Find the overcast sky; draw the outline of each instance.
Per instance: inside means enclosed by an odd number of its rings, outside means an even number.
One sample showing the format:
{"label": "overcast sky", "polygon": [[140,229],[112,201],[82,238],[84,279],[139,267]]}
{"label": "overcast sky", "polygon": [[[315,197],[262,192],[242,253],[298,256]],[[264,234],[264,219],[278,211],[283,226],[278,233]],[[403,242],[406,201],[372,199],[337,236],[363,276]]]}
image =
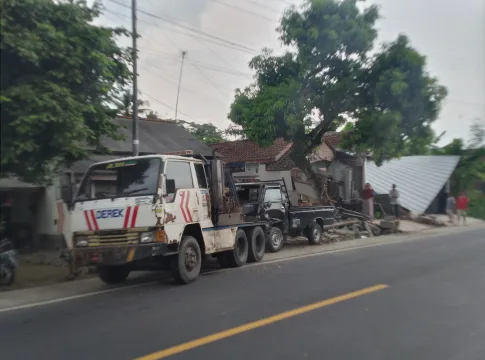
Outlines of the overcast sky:
{"label": "overcast sky", "polygon": [[[210,123],[225,129],[230,123],[227,116],[235,88],[248,86],[252,78],[247,63],[263,46],[281,50],[275,29],[283,10],[291,4],[299,4],[299,0],[138,0],[140,41],[139,86],[143,97],[163,118],[174,118],[178,78],[181,64],[180,50],[188,51],[183,70],[178,119]],[[485,122],[485,0],[463,0],[459,2],[448,0],[375,0],[380,5],[383,18],[379,23],[380,41],[391,41],[400,33],[406,33],[410,38],[413,46],[428,57],[428,68],[450,91],[439,119],[434,126],[437,133],[446,132],[443,142],[459,137],[468,138],[468,126],[475,117]],[[103,24],[131,26],[130,0],[104,0],[105,12],[101,20]],[[207,40],[200,32],[225,40],[223,45],[216,39]],[[172,24],[180,24],[195,31]]]}

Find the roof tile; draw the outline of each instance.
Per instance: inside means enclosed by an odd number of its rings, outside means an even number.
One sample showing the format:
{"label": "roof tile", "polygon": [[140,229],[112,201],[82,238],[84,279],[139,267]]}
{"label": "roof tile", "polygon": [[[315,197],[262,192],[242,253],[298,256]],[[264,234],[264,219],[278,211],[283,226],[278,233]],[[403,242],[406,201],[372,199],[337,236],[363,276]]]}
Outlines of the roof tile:
{"label": "roof tile", "polygon": [[211,147],[223,156],[226,162],[249,162],[270,163],[274,162],[276,157],[290,144],[281,138],[275,141],[270,147],[262,147],[250,140],[242,140],[218,143],[208,145]]}

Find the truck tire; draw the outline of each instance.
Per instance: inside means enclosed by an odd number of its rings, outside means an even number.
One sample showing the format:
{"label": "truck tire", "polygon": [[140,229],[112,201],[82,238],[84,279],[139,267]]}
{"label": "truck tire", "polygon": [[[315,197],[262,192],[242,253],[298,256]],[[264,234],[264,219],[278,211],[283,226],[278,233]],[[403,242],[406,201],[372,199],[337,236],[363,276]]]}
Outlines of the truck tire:
{"label": "truck tire", "polygon": [[249,246],[248,258],[248,262],[259,262],[263,259],[265,251],[266,240],[264,230],[259,226],[257,226],[248,230],[247,234]]}
{"label": "truck tire", "polygon": [[109,284],[116,284],[124,282],[128,276],[130,272],[129,268],[126,266],[98,266],[97,270],[98,276],[104,283]]}
{"label": "truck tire", "polygon": [[184,236],[180,245],[178,254],[173,258],[172,267],[172,271],[175,281],[181,284],[188,284],[196,280],[200,273],[202,262],[202,258],[200,246],[195,238],[191,236]]}
{"label": "truck tire", "polygon": [[229,267],[240,267],[247,263],[248,255],[248,250],[249,246],[247,237],[246,232],[242,229],[238,229],[235,236],[235,240],[234,249],[226,253],[226,260]]}
{"label": "truck tire", "polygon": [[307,236],[310,244],[315,245],[321,244],[322,240],[322,228],[319,224],[315,222],[312,226],[307,232]]}
{"label": "truck tire", "polygon": [[284,244],[284,236],[280,228],[275,226],[271,228],[268,234],[268,237],[266,241],[266,250],[267,252],[274,253],[280,251]]}

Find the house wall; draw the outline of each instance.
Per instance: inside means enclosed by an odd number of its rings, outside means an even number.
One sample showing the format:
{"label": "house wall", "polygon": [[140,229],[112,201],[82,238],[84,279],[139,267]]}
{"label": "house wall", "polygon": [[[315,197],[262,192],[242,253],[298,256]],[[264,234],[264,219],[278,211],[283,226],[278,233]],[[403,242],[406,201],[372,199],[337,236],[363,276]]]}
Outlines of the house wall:
{"label": "house wall", "polygon": [[295,188],[294,190],[291,174],[291,170],[279,171],[266,171],[266,164],[259,164],[259,174],[260,180],[264,181],[271,180],[280,180],[284,177],[287,189],[290,200],[293,204],[296,204],[298,200],[298,195]]}
{"label": "house wall", "polygon": [[[312,163],[312,167],[317,173],[320,168],[327,168],[328,174],[332,176],[334,180],[343,182],[345,179],[345,173],[346,169],[352,169],[352,181],[354,184],[354,188],[358,190],[359,194],[361,192],[363,184],[363,166],[359,166],[355,164],[356,159],[340,160],[335,159],[328,165],[328,161],[319,161]],[[339,190],[339,196],[344,198],[344,187],[340,185]]]}
{"label": "house wall", "polygon": [[263,165],[264,166],[263,164],[253,163],[245,163],[245,170],[246,172],[250,172],[258,174],[261,166]]}
{"label": "house wall", "polygon": [[36,240],[35,248],[40,249],[54,249],[66,247],[66,241],[70,242],[71,237],[70,226],[70,218],[67,206],[62,200],[60,179],[56,178],[52,186],[45,188],[44,194],[41,198],[37,206],[37,214],[34,227],[38,237]]}

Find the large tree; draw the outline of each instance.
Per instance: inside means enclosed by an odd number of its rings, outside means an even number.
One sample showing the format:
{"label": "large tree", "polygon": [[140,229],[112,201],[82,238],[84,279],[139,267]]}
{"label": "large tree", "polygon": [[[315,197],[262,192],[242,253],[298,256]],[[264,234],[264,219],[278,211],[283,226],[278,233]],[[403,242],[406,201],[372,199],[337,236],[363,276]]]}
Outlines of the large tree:
{"label": "large tree", "polygon": [[83,0],[60,1],[48,0],[2,0],[0,4],[1,20],[1,158],[2,176],[15,175],[27,181],[43,182],[49,180],[56,170],[65,164],[87,156],[89,149],[100,148],[99,139],[104,136],[117,138],[117,127],[112,120],[117,113],[116,105],[121,95],[121,90],[131,78],[129,67],[131,58],[129,49],[121,48],[116,41],[118,36],[128,35],[124,29],[98,26],[92,22],[100,15],[100,4],[90,6]]}
{"label": "large tree", "polygon": [[278,55],[267,49],[252,59],[249,65],[255,72],[253,83],[243,90],[237,89],[229,115],[230,120],[240,126],[246,137],[264,146],[272,143],[276,138],[281,137],[293,142],[290,158],[319,185],[318,177],[313,172],[307,157],[321,142],[322,137],[326,132],[337,129],[347,122],[353,122],[352,130],[347,133],[343,145],[357,152],[371,152],[378,165],[385,160],[400,156],[405,148],[422,147],[423,142],[431,142],[433,138],[431,125],[438,115],[441,103],[446,94],[446,89],[427,73],[425,57],[411,47],[406,36],[401,35],[394,41],[379,48],[376,43],[377,34],[376,21],[380,18],[377,6],[362,7],[358,0],[307,0],[300,8],[292,7],[285,11],[278,30],[281,42],[287,49],[284,54]]}

